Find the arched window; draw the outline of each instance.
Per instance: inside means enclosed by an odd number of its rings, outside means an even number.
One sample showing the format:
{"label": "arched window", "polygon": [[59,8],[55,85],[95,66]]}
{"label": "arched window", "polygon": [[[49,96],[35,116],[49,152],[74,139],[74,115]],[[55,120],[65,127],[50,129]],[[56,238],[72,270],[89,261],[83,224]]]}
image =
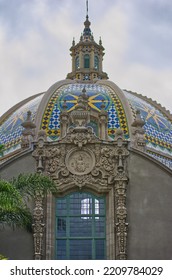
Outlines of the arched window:
{"label": "arched window", "polygon": [[87,53],[84,57],[84,68],[90,68],[90,57]]}
{"label": "arched window", "polygon": [[[91,218],[90,215],[92,214],[93,208],[93,199],[91,198],[92,199],[88,198],[84,198],[86,199],[82,199],[81,202],[81,215],[82,215],[84,216],[80,218],[87,219]],[[95,214],[98,215],[99,215],[99,200],[95,199],[94,204]],[[99,219],[99,217],[96,217],[94,218]]]}
{"label": "arched window", "polygon": [[80,260],[97,259],[105,259],[105,245],[106,241],[105,236],[105,197],[97,197],[89,193],[76,192],[61,198],[57,198],[56,201],[56,259]]}
{"label": "arched window", "polygon": [[95,56],[94,61],[94,66],[96,70],[99,70],[99,60],[98,56]]}
{"label": "arched window", "polygon": [[77,56],[75,60],[75,68],[78,69],[79,69],[79,57]]}

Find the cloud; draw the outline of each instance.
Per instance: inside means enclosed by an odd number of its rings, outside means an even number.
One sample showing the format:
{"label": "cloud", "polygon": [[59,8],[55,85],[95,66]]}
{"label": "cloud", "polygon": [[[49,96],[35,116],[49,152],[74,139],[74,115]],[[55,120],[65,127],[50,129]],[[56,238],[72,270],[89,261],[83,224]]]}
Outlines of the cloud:
{"label": "cloud", "polygon": [[[18,0],[16,6],[16,0],[0,0],[0,73],[1,77],[0,84],[1,99],[0,110],[0,115],[13,105],[21,100],[39,92],[46,91],[51,85],[57,81],[65,78],[67,73],[71,71],[71,58],[69,52],[73,37],[75,37],[77,43],[84,27],[83,23],[85,19],[85,1],[75,0],[32,0],[28,1]],[[109,75],[110,79],[117,83],[120,87],[139,92],[160,102],[168,108],[172,110],[172,99],[171,95],[172,83],[172,74],[171,51],[172,46],[171,25],[171,18],[164,16],[158,20],[160,10],[167,11],[167,16],[171,6],[168,1],[156,1],[156,7],[154,0],[145,0],[144,2],[139,0],[127,1],[111,0],[107,2],[106,0],[100,0],[98,6],[96,1],[89,1],[89,12],[91,23],[91,27],[96,41],[102,36],[103,44],[105,48],[104,69]]]}

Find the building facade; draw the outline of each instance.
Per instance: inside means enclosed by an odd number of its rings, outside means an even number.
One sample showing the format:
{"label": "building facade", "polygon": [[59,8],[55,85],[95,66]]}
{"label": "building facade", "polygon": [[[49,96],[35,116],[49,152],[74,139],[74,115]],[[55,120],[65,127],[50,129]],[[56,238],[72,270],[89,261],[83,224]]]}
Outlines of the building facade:
{"label": "building facade", "polygon": [[51,177],[56,183],[56,192],[48,195],[44,200],[39,194],[33,203],[33,211],[34,225],[32,234],[19,229],[14,231],[8,230],[1,230],[0,234],[1,238],[0,252],[12,259],[124,259],[172,259],[172,161],[172,117],[169,112],[150,99],[135,93],[120,89],[114,82],[108,80],[108,76],[103,70],[104,49],[101,40],[96,44],[90,28],[90,22],[87,14],[84,24],[84,30],[78,43],[73,42],[70,50],[72,59],[72,71],[68,74],[66,79],[58,82],[51,86],[46,92],[35,95],[19,103],[2,116],[0,120],[0,142],[6,148],[0,158],[0,178],[8,180],[22,173],[32,173],[39,172]]}

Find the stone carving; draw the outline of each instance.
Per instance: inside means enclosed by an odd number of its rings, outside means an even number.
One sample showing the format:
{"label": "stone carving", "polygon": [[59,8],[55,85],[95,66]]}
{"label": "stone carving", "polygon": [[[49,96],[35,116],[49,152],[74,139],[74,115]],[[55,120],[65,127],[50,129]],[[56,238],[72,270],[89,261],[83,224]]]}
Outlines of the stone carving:
{"label": "stone carving", "polygon": [[40,130],[38,133],[37,143],[36,141],[35,145],[36,149],[35,148],[32,154],[32,156],[36,159],[37,165],[37,171],[38,173],[42,173],[44,171],[45,165],[45,161],[47,157],[47,151],[44,146],[45,146],[46,140],[47,140],[46,137],[45,131]]}
{"label": "stone carving", "polygon": [[131,146],[142,151],[145,151],[146,147],[146,142],[144,137],[145,131],[143,127],[145,123],[145,122],[141,117],[140,112],[138,109],[136,112],[136,117],[134,121],[131,126],[133,127],[132,133],[134,137],[133,141],[131,142]]}
{"label": "stone carving", "polygon": [[[121,129],[117,129],[114,141],[103,141],[99,138],[96,137],[91,128],[87,127],[82,127],[83,123],[80,123],[81,126],[68,128],[67,134],[64,133],[62,138],[56,142],[50,143],[47,142],[45,137],[40,133],[37,142],[35,143],[33,155],[37,162],[37,172],[43,172],[52,177],[57,184],[56,195],[62,195],[73,189],[79,188],[79,190],[88,189],[100,194],[109,192],[114,187],[114,200],[115,204],[114,215],[115,227],[114,231],[116,242],[116,258],[121,259],[127,259],[127,231],[128,227],[126,202],[128,178],[127,173],[127,158],[129,154],[127,147],[128,143],[124,138],[123,132]],[[38,215],[38,208],[42,211],[39,207],[39,198],[35,209],[34,227],[35,258],[41,258],[44,226],[42,214]],[[77,119],[81,114],[77,115]]]}
{"label": "stone carving", "polygon": [[81,175],[87,174],[90,173],[93,168],[95,164],[95,159],[94,155],[90,150],[86,149],[78,150],[76,148],[72,150],[67,154],[65,162],[68,169],[72,174]]}
{"label": "stone carving", "polygon": [[88,100],[89,98],[86,92],[85,87],[84,87],[81,94],[78,96],[77,105],[75,109],[70,114],[71,122],[77,127],[86,127],[86,126],[89,122],[90,121],[90,117],[88,105]]}
{"label": "stone carving", "polygon": [[114,153],[113,149],[111,149],[107,147],[103,147],[101,150],[100,165],[101,166],[106,170],[104,171],[110,172],[108,173],[113,174],[114,172],[114,165],[115,163],[113,157],[114,157]]}
{"label": "stone carving", "polygon": [[57,169],[60,163],[60,159],[61,153],[60,149],[56,148],[50,148],[49,150],[48,148],[47,156],[48,160],[47,158],[46,167],[46,171],[50,173],[54,173]]}
{"label": "stone carving", "polygon": [[115,149],[116,168],[115,185],[115,206],[116,220],[115,224],[116,228],[117,248],[117,258],[123,260],[127,259],[127,232],[128,228],[127,217],[126,198],[127,194],[127,188],[128,180],[126,168],[126,160],[129,153],[127,149],[127,143],[123,140],[122,142],[121,139],[121,135],[120,133],[118,139],[116,139],[117,145]]}
{"label": "stone carving", "polygon": [[34,256],[35,260],[40,260],[42,259],[43,251],[43,238],[44,234],[45,226],[43,219],[44,219],[43,210],[43,195],[41,192],[37,192],[35,196],[35,207],[33,213],[33,218],[34,222],[32,225],[33,230],[34,246]]}
{"label": "stone carving", "polygon": [[96,190],[99,191],[99,190],[101,191],[105,189],[103,188],[107,189],[107,180],[105,179],[94,178],[92,175],[88,174],[89,175],[83,175],[79,176],[75,175],[72,175],[72,179],[75,185],[79,187],[80,191],[84,186],[89,185],[90,188],[90,185],[96,186]]}
{"label": "stone carving", "polygon": [[37,162],[37,171],[38,173],[42,173],[44,169],[45,164],[45,160],[47,156],[47,154],[46,150],[41,148],[40,150],[39,148],[33,152],[32,155],[35,158]]}
{"label": "stone carving", "polygon": [[22,132],[21,146],[24,150],[25,149],[30,147],[33,140],[33,138],[35,134],[34,135],[34,130],[36,127],[36,126],[32,121],[31,116],[31,112],[29,111],[28,110],[27,115],[26,121],[25,121],[20,125],[25,129]]}
{"label": "stone carving", "polygon": [[97,141],[98,142],[99,142],[98,139],[93,132],[92,128],[90,127],[78,127],[76,128],[69,128],[69,129],[66,136],[63,140],[60,140],[64,143],[74,143],[76,145],[80,148],[85,145],[89,143]]}

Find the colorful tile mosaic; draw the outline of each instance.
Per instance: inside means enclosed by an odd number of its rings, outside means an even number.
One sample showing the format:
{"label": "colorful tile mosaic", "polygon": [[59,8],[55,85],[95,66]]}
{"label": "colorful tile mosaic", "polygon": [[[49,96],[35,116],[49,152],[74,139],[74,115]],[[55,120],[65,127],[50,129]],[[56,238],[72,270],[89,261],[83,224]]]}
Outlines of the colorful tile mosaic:
{"label": "colorful tile mosaic", "polygon": [[5,148],[4,155],[5,155],[14,151],[20,148],[21,138],[21,136],[23,128],[20,124],[25,121],[27,115],[27,111],[31,111],[32,113],[32,120],[34,121],[35,116],[39,105],[42,98],[42,95],[41,95],[28,102],[14,112],[1,124],[0,129],[0,144],[4,144]]}
{"label": "colorful tile mosaic", "polygon": [[170,120],[165,116],[163,115],[161,111],[157,109],[153,106],[152,105],[131,93],[124,91],[125,96],[128,100],[134,115],[136,110],[140,110],[141,115],[145,122],[144,128],[145,130],[145,138],[148,146],[150,146],[158,151],[169,154],[172,154],[172,124]]}
{"label": "colorful tile mosaic", "polygon": [[[108,86],[92,84],[69,84],[71,85],[66,85],[59,88],[52,96],[49,101],[46,109],[44,113],[42,122],[41,129],[46,130],[47,135],[49,140],[53,141],[58,139],[60,132],[60,126],[59,117],[64,101],[66,101],[67,107],[68,112],[72,111],[77,105],[78,96],[82,93],[83,88],[85,87],[87,94],[89,98],[88,103],[91,108],[97,111],[101,110],[102,99],[103,101],[104,99],[105,109],[108,113],[108,133],[111,138],[114,138],[116,129],[120,127],[124,132],[125,138],[128,139],[129,137],[128,131],[128,127],[125,113],[121,102],[117,96],[114,91],[111,90]],[[93,130],[97,133],[97,123],[90,122],[89,126],[92,126]]]}
{"label": "colorful tile mosaic", "polygon": [[160,162],[164,165],[168,167],[168,168],[172,170],[172,157],[171,159],[155,153],[150,151],[147,151],[148,156],[149,155]]}

